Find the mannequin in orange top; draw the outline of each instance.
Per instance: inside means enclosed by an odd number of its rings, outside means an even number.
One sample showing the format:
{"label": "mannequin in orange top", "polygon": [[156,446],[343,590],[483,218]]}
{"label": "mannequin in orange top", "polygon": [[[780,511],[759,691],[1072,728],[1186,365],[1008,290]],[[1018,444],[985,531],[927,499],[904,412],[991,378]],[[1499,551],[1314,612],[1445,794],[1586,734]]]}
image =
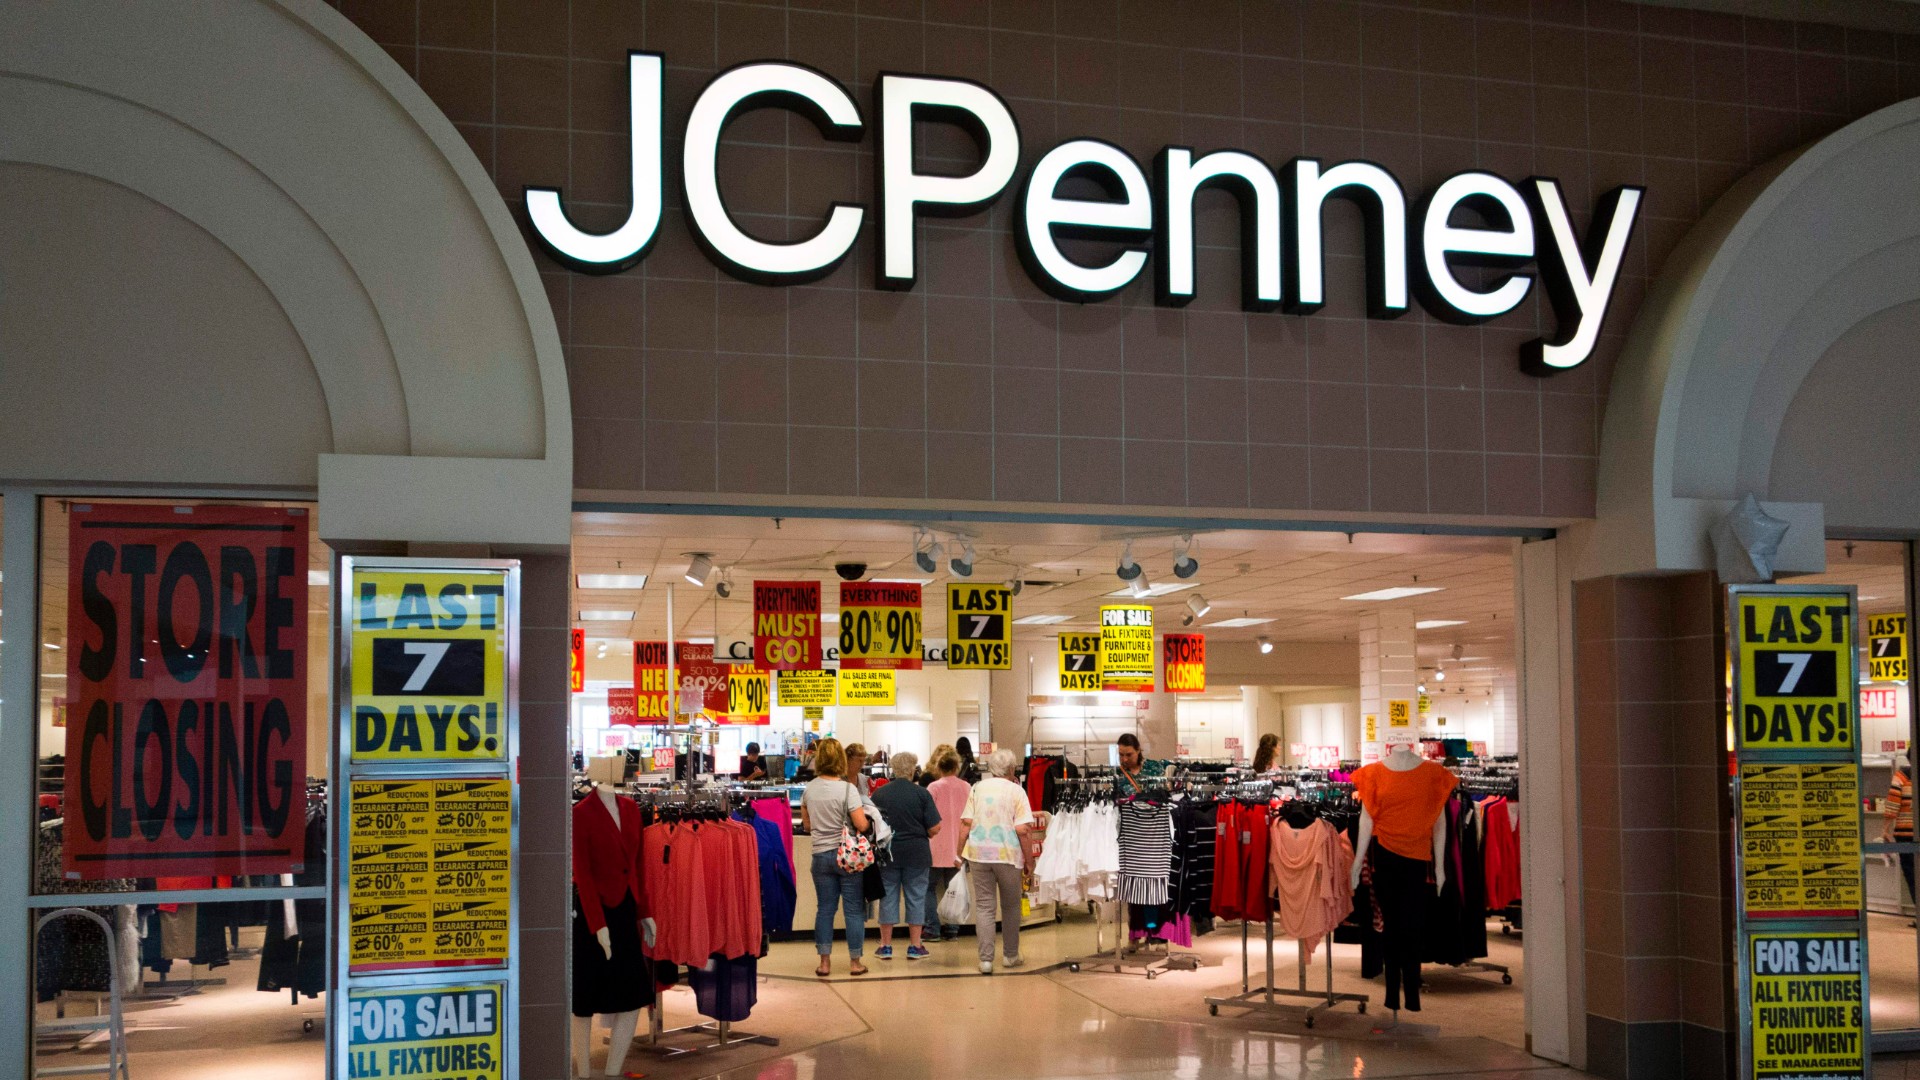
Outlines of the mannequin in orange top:
{"label": "mannequin in orange top", "polygon": [[640,810],[636,802],[598,784],[594,793],[573,806],[573,870],[576,904],[573,933],[574,1010],[572,1041],[575,1078],[589,1075],[593,1015],[606,1015],[611,1039],[603,1075],[625,1076],[624,1061],[636,1033],[640,1010],[653,1001],[653,981],[641,951],[654,945],[656,926],[648,912],[642,883]]}
{"label": "mannequin in orange top", "polygon": [[1351,883],[1358,888],[1363,866],[1372,861],[1371,889],[1383,921],[1387,1007],[1397,1013],[1404,997],[1408,1011],[1420,1011],[1420,934],[1425,927],[1427,908],[1445,885],[1447,832],[1445,808],[1458,780],[1451,771],[1414,753],[1410,745],[1395,745],[1382,761],[1369,764],[1354,774],[1353,783],[1363,809]]}

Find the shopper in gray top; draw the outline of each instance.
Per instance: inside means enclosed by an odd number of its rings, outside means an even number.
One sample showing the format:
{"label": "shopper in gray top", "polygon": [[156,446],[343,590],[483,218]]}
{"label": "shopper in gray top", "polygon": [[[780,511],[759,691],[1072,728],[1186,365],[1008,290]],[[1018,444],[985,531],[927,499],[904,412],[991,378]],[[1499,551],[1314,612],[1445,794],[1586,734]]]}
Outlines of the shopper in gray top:
{"label": "shopper in gray top", "polygon": [[844,873],[837,864],[836,853],[844,829],[864,833],[871,825],[860,792],[846,781],[847,758],[839,742],[829,737],[818,744],[813,762],[817,777],[807,785],[802,797],[802,828],[812,836],[811,868],[818,904],[815,927],[815,943],[820,962],[815,974],[823,978],[830,976],[835,903],[842,905],[852,975],[864,975],[869,971],[861,961],[864,942],[864,882],[862,873]]}

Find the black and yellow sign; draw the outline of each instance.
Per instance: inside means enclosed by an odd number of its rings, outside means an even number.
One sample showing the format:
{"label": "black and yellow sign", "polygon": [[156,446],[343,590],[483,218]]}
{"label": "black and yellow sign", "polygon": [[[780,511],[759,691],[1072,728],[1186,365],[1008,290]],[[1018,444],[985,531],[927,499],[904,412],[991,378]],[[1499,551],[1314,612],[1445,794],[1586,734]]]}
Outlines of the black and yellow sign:
{"label": "black and yellow sign", "polygon": [[780,671],[775,680],[775,689],[779,706],[786,707],[814,707],[834,705],[836,701],[837,674],[831,669]]}
{"label": "black and yellow sign", "polygon": [[1363,719],[1363,742],[1378,742],[1378,727],[1376,714],[1366,714]]}
{"label": "black and yellow sign", "polygon": [[1146,605],[1107,605],[1101,607],[1100,656],[1101,690],[1148,693],[1155,689],[1155,669],[1153,655],[1153,607]]}
{"label": "black and yellow sign", "polygon": [[1404,699],[1396,699],[1388,701],[1388,727],[1393,728],[1408,728],[1412,726],[1412,703]]}
{"label": "black and yellow sign", "polygon": [[436,761],[499,761],[507,754],[509,612],[505,570],[355,568],[350,591],[352,759],[367,762]]}
{"label": "black and yellow sign", "polygon": [[1738,656],[1739,684],[1735,687],[1736,727],[1740,750],[1804,750],[1845,751],[1857,749],[1858,733],[1852,606],[1846,593],[1837,592],[1808,594],[1735,591],[1733,620]]}
{"label": "black and yellow sign", "polygon": [[770,723],[769,672],[736,664],[728,673],[728,706],[725,723],[739,725],[766,725]]}
{"label": "black and yellow sign", "polygon": [[956,670],[1012,670],[1012,643],[1011,589],[1003,584],[980,584],[953,582],[947,588],[947,667]]}
{"label": "black and yellow sign", "polygon": [[839,671],[837,704],[841,706],[892,706],[896,704],[896,683],[895,672],[891,670],[843,670]]}
{"label": "black and yellow sign", "polygon": [[1059,689],[1063,692],[1088,692],[1100,690],[1100,635],[1091,633],[1063,633],[1058,635],[1058,649]]}
{"label": "black and yellow sign", "polygon": [[504,983],[372,990],[349,989],[346,1014],[349,1076],[353,1080],[404,1078],[408,1080],[498,1080],[505,1075],[503,1035]]}
{"label": "black and yellow sign", "polygon": [[1750,762],[1740,764],[1740,868],[1744,910],[1750,918],[1826,918],[1855,916],[1864,902],[1860,816],[1853,799],[1859,784],[1859,768],[1851,763]]}
{"label": "black and yellow sign", "polygon": [[1425,693],[1420,693],[1416,700],[1416,710],[1419,716],[1425,716],[1429,714],[1431,710],[1432,700],[1431,696]]}
{"label": "black and yellow sign", "polygon": [[922,665],[921,617],[922,586],[914,582],[861,581],[841,583],[838,655],[842,670],[881,669],[919,669]]}
{"label": "black and yellow sign", "polygon": [[1749,1014],[1752,1033],[1750,1075],[1758,1080],[1856,1080],[1866,1072],[1864,946],[1858,931],[1828,933],[1752,932],[1747,939]]}
{"label": "black and yellow sign", "polygon": [[[352,780],[348,830],[349,962],[354,974],[392,970],[505,963],[508,953],[507,915],[511,892],[512,783],[507,778]],[[478,925],[465,908],[475,905],[491,915],[486,926]]]}
{"label": "black and yellow sign", "polygon": [[1908,618],[1905,613],[1867,616],[1869,677],[1870,681],[1903,681],[1909,678]]}

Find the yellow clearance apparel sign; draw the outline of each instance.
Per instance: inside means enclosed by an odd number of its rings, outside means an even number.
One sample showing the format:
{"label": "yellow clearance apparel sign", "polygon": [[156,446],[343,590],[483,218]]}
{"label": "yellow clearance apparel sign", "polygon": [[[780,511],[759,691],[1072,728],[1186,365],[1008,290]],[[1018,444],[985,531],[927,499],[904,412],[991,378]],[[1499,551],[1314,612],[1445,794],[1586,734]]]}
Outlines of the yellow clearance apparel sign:
{"label": "yellow clearance apparel sign", "polygon": [[496,778],[351,780],[348,831],[349,965],[354,974],[424,968],[503,965],[507,959],[511,887],[511,780]]}
{"label": "yellow clearance apparel sign", "polygon": [[947,592],[947,667],[953,670],[1012,670],[1011,590],[1003,584],[980,584],[955,582],[949,584]]}
{"label": "yellow clearance apparel sign", "polygon": [[402,1078],[409,1080],[496,1080],[504,1076],[503,983],[377,990],[351,989],[347,1001],[349,1077],[355,1080]]}
{"label": "yellow clearance apparel sign", "polygon": [[1837,1080],[1863,1077],[1867,1066],[1863,1009],[1865,993],[1863,944],[1859,933],[1765,932],[1751,934],[1748,939],[1749,1003],[1752,1033],[1750,1074],[1756,1078]]}
{"label": "yellow clearance apparel sign", "polygon": [[1206,690],[1205,639],[1202,633],[1167,633],[1162,640],[1162,648],[1165,688],[1168,693],[1200,693]]}
{"label": "yellow clearance apparel sign", "polygon": [[837,704],[841,706],[893,706],[896,702],[896,681],[894,672],[890,670],[866,671],[849,671],[843,668],[838,675],[838,695]]}
{"label": "yellow clearance apparel sign", "polygon": [[840,585],[839,659],[841,670],[879,670],[920,669],[922,665],[921,623],[922,587],[917,582],[847,581]]}
{"label": "yellow clearance apparel sign", "polygon": [[351,586],[352,759],[361,762],[501,761],[507,753],[509,628],[505,603],[505,572],[492,570],[354,568]]}
{"label": "yellow clearance apparel sign", "polygon": [[1747,762],[1740,764],[1740,860],[1744,910],[1751,919],[1855,917],[1863,903],[1860,816],[1854,797],[1859,787],[1859,768],[1851,763]]}
{"label": "yellow clearance apparel sign", "polygon": [[1146,605],[1109,605],[1101,607],[1100,665],[1103,690],[1142,693],[1151,693],[1155,687],[1153,652],[1153,608]]}
{"label": "yellow clearance apparel sign", "polygon": [[1800,594],[1737,592],[1733,624],[1739,656],[1736,728],[1740,750],[1854,751],[1858,746],[1851,600],[1843,593]]}
{"label": "yellow clearance apparel sign", "polygon": [[1870,681],[1900,681],[1909,679],[1908,618],[1905,613],[1867,616],[1869,676]]}
{"label": "yellow clearance apparel sign", "polygon": [[1059,662],[1059,689],[1064,692],[1088,692],[1101,690],[1099,662],[1100,635],[1089,633],[1063,633],[1058,636]]}

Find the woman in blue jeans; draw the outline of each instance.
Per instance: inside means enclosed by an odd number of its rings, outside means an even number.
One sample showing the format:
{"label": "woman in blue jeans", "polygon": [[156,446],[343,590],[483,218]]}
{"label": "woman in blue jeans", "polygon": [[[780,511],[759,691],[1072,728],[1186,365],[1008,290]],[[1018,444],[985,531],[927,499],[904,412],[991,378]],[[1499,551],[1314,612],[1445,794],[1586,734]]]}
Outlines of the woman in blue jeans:
{"label": "woman in blue jeans", "polygon": [[842,873],[835,858],[844,830],[864,832],[871,826],[860,792],[845,779],[848,761],[840,742],[829,737],[817,744],[813,765],[817,776],[805,788],[801,805],[803,829],[811,836],[811,871],[818,901],[815,926],[815,943],[820,962],[815,974],[823,978],[830,976],[835,904],[840,904],[844,914],[850,964],[849,973],[858,976],[869,972],[862,962],[865,906],[863,873]]}

